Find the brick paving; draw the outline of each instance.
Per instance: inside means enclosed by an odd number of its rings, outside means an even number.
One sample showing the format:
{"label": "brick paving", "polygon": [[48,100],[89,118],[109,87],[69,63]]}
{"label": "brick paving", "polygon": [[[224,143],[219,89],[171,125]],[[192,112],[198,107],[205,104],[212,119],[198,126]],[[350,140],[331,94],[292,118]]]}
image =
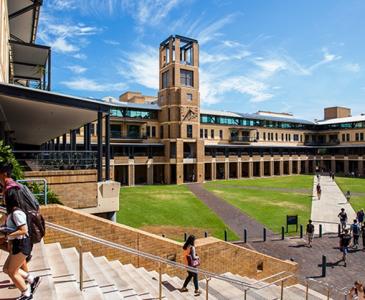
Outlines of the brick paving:
{"label": "brick paving", "polygon": [[[307,248],[305,239],[293,238],[286,238],[284,241],[280,240],[270,240],[266,242],[252,242],[247,246],[263,253],[282,259],[291,259],[299,264],[299,273],[302,277],[311,278],[331,284],[340,289],[351,286],[355,280],[365,281],[365,251],[350,249],[347,260],[347,266],[346,268],[341,260],[342,256],[338,247],[339,241],[337,235],[325,235],[321,238],[315,237],[312,248]],[[325,278],[322,277],[322,255],[327,256],[327,274]]]}
{"label": "brick paving", "polygon": [[[262,238],[263,232],[263,225],[252,218],[245,214],[239,209],[231,205],[214,194],[208,191],[200,184],[189,184],[188,186],[191,191],[202,201],[220,217],[223,221],[226,224],[243,240],[243,231],[245,227],[248,232],[249,239],[255,239]],[[273,236],[273,232],[267,229],[267,236],[269,237]]]}

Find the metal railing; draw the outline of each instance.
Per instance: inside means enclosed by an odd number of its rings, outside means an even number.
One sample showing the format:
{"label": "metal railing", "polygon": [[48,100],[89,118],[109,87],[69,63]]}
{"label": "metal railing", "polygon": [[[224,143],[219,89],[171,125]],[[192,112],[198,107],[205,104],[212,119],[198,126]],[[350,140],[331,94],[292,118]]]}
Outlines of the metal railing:
{"label": "metal railing", "polygon": [[97,152],[93,151],[52,151],[43,150],[39,151],[13,151],[18,161],[24,168],[37,171],[54,170],[63,170],[86,169],[95,169],[97,165]]}
{"label": "metal railing", "polygon": [[124,139],[128,140],[135,139],[147,139],[147,135],[145,134],[140,134],[138,133],[134,134],[130,134],[124,135],[119,131],[111,131],[111,138],[114,139]]}
{"label": "metal railing", "polygon": [[[47,205],[48,203],[48,197],[47,199],[48,191],[48,184],[46,179],[44,178],[28,178],[30,179],[26,179],[18,180],[16,181],[23,184],[24,182],[30,189],[33,194],[38,200],[39,201],[40,200],[39,197],[43,197],[44,205]],[[39,191],[37,192],[35,192],[33,188],[33,184],[36,184]],[[43,184],[43,188],[41,187],[39,187],[38,183],[39,183]]]}

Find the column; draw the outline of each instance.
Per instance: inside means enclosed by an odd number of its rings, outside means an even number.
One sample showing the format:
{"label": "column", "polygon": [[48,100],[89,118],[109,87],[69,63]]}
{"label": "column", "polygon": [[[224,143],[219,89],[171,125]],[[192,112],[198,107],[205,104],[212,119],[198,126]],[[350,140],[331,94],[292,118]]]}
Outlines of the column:
{"label": "column", "polygon": [[288,167],[289,171],[288,169],[288,174],[291,175],[293,174],[293,168],[292,159],[289,159],[288,163]]}
{"label": "column", "polygon": [[358,160],[358,172],[360,176],[364,176],[364,163],[362,158]]}
{"label": "column", "polygon": [[70,129],[70,150],[72,151],[76,151],[76,130],[72,129],[71,131]]}
{"label": "column", "polygon": [[279,167],[279,175],[282,176],[283,176],[284,172],[284,161],[282,160],[280,160]]}
{"label": "column", "polygon": [[331,160],[331,172],[336,173],[336,161],[334,157],[332,157]]}
{"label": "column", "polygon": [[265,175],[264,170],[264,161],[261,159],[259,163],[259,172],[260,172],[259,176],[262,177]]}
{"label": "column", "polygon": [[249,161],[248,164],[248,177],[251,178],[253,177],[253,161]]}
{"label": "column", "polygon": [[216,180],[216,162],[212,162],[211,167],[211,176],[212,180]]}
{"label": "column", "polygon": [[237,178],[240,179],[242,178],[242,163],[240,159],[239,160],[237,163]]}
{"label": "column", "polygon": [[110,137],[110,115],[108,112],[105,116],[105,179],[106,181],[110,180]]}
{"label": "column", "polygon": [[299,158],[297,161],[297,174],[301,174],[301,166],[302,162]]}
{"label": "column", "polygon": [[275,175],[274,170],[275,166],[274,165],[274,160],[271,160],[270,163],[270,176],[274,176]]}
{"label": "column", "polygon": [[309,161],[307,160],[304,161],[305,167],[305,173],[308,174],[309,172]]}
{"label": "column", "polygon": [[164,167],[164,176],[165,176],[164,180],[165,184],[171,184],[171,165],[169,164],[165,164]]}
{"label": "column", "polygon": [[344,171],[345,175],[349,174],[349,162],[348,157],[345,157],[344,162]]}
{"label": "column", "polygon": [[149,159],[147,165],[147,184],[152,185],[154,182],[153,178],[154,178],[153,161],[153,159]]}
{"label": "column", "polygon": [[57,137],[56,140],[56,150],[58,151],[62,150],[60,148],[60,137]]}
{"label": "column", "polygon": [[63,134],[62,139],[62,150],[65,151],[67,150],[67,135],[65,134]]}
{"label": "column", "polygon": [[229,161],[225,161],[224,165],[225,175],[225,180],[228,180],[229,178]]}
{"label": "column", "polygon": [[183,184],[184,182],[184,164],[182,163],[177,163],[176,166],[176,183],[179,184]]}
{"label": "column", "polygon": [[[103,156],[102,133],[102,112],[98,112],[97,129],[97,176],[98,182],[101,182],[103,180],[102,171],[102,162]],[[133,186],[134,184],[134,176],[133,177]],[[134,175],[134,171],[133,174]]]}
{"label": "column", "polygon": [[128,175],[129,179],[128,177],[129,186],[134,186],[135,184],[135,172],[134,159],[129,159],[128,170]]}

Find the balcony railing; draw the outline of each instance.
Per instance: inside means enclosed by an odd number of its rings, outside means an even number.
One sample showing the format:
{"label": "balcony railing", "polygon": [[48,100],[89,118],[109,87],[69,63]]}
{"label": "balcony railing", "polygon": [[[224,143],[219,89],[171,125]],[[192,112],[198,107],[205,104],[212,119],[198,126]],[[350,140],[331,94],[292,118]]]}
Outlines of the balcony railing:
{"label": "balcony railing", "polygon": [[26,170],[38,171],[55,170],[67,170],[90,169],[96,169],[97,165],[97,152],[91,151],[14,151],[15,156],[22,167]]}
{"label": "balcony railing", "polygon": [[246,136],[231,136],[230,139],[231,142],[240,143],[246,143],[257,142],[257,141],[254,137]]}
{"label": "balcony railing", "polygon": [[321,141],[305,141],[304,144],[306,146],[335,146],[340,144],[340,140],[336,139],[337,140]]}
{"label": "balcony railing", "polygon": [[131,134],[123,135],[121,132],[117,131],[111,131],[111,138],[114,139],[128,140],[141,139],[147,139],[147,138],[146,134]]}

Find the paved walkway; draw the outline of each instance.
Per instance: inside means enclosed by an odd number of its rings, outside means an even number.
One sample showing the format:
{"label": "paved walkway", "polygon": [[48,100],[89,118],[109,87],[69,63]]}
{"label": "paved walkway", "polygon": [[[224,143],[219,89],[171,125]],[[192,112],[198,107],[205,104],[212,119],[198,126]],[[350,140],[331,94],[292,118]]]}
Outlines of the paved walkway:
{"label": "paved walkway", "polygon": [[356,218],[355,212],[340,189],[334,181],[328,176],[320,176],[320,183],[322,191],[321,199],[317,199],[316,186],[318,182],[316,175],[314,178],[313,191],[312,203],[311,218],[314,222],[317,233],[319,228],[318,224],[322,224],[322,233],[331,233],[338,232],[338,227],[339,221],[338,214],[343,207],[347,213],[348,217],[348,221],[351,225],[353,219]]}
{"label": "paved walkway", "polygon": [[[226,224],[237,234],[240,239],[243,239],[243,231],[245,227],[248,232],[248,238],[249,240],[262,238],[263,234],[263,225],[250,217],[244,213],[239,209],[231,205],[217,196],[211,192],[206,190],[201,184],[191,184],[187,185],[192,192],[221,218],[225,224]],[[269,238],[274,234],[269,230],[267,230],[267,237]]]}

